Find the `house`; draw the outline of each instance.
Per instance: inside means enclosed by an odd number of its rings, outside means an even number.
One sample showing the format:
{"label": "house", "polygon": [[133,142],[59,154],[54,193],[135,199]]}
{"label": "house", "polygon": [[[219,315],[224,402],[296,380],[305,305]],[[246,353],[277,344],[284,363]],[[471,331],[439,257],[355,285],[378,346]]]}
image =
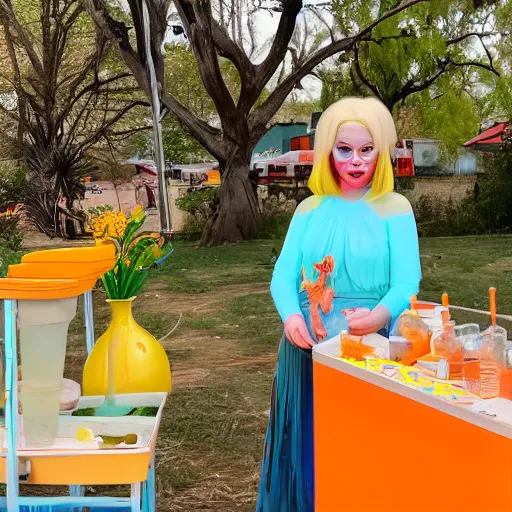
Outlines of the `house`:
{"label": "house", "polygon": [[259,156],[263,153],[268,152],[275,152],[279,154],[287,153],[291,149],[290,144],[290,140],[294,137],[308,134],[308,125],[304,122],[291,122],[289,123],[279,123],[270,128],[257,144],[253,152],[254,156]]}

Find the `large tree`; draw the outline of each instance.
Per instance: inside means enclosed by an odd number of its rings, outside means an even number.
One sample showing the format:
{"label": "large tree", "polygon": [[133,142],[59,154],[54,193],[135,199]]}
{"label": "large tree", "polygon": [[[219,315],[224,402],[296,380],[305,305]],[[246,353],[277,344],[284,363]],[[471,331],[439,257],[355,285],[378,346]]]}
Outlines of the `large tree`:
{"label": "large tree", "polygon": [[492,96],[502,97],[506,83],[498,70],[507,69],[501,62],[502,48],[498,52],[498,43],[502,46],[508,31],[504,25],[511,2],[504,0],[498,3],[487,2],[477,10],[471,2],[454,1],[439,5],[428,3],[420,4],[382,23],[374,30],[372,39],[359,42],[339,59],[336,65],[318,72],[323,81],[322,104],[324,108],[341,96],[349,94],[378,96],[394,114],[403,137],[434,137],[441,140],[447,157],[453,155],[463,143],[477,133],[483,109],[484,97],[498,85],[499,93]]}
{"label": "large tree", "polygon": [[[207,241],[212,244],[235,241],[253,236],[257,231],[258,205],[248,178],[248,167],[252,150],[268,128],[270,122],[290,93],[321,63],[332,56],[352,49],[357,42],[372,37],[373,30],[383,21],[425,0],[410,0],[394,1],[381,14],[374,11],[375,0],[337,2],[342,6],[346,4],[355,12],[363,6],[370,15],[364,25],[352,24],[340,35],[334,33],[322,44],[314,44],[312,52],[298,51],[290,45],[304,7],[302,0],[260,1],[253,2],[255,8],[264,8],[280,18],[275,33],[264,58],[254,54],[251,38],[243,40],[241,21],[226,20],[226,11],[208,0],[175,0],[174,4],[194,55],[203,85],[215,106],[219,120],[218,127],[206,122],[183,105],[173,94],[172,84],[164,85],[165,68],[162,48],[167,29],[171,0],[148,0],[151,34],[151,51],[161,92],[161,102],[173,113],[188,132],[211,154],[219,161],[222,172],[221,198],[220,207],[209,229]],[[144,27],[141,0],[128,0],[134,33],[110,11],[106,0],[83,0],[87,10],[106,37],[116,42],[125,61],[141,87],[149,97],[149,88],[144,49]],[[227,59],[237,71],[240,78],[240,91],[230,90],[222,73],[221,63]],[[291,48],[292,64],[262,101],[258,101],[286,58]],[[247,12],[247,20],[254,34],[254,26],[250,24],[253,13]],[[222,0],[221,7],[227,3]]]}
{"label": "large tree", "polygon": [[[148,105],[143,96],[136,98],[138,87],[122,62],[114,54],[115,46],[98,31],[86,13],[80,0],[0,0],[0,49],[3,59],[3,65],[0,71],[0,130],[4,152],[25,162],[28,172],[28,188],[25,200],[27,213],[39,229],[50,236],[61,235],[60,213],[74,214],[73,201],[82,198],[85,190],[79,179],[94,171],[95,166],[88,154],[92,148],[111,138],[124,137],[132,130],[134,124],[124,125],[120,122],[138,106]],[[62,198],[66,199],[67,207],[63,207]]]}

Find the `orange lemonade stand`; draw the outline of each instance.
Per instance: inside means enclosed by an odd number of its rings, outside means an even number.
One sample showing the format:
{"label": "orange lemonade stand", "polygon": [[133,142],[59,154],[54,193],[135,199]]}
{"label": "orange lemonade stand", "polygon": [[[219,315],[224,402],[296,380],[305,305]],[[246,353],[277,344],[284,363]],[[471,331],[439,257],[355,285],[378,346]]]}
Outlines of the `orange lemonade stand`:
{"label": "orange lemonade stand", "polygon": [[[358,361],[341,358],[341,336],[317,345],[313,350],[314,372],[315,499],[315,512],[396,512],[412,510],[419,512],[478,511],[509,512],[512,498],[512,402],[497,391],[488,399],[467,391],[465,368],[463,381],[439,379],[393,362],[392,354],[387,355],[389,361],[367,358]],[[455,331],[466,353],[471,351],[470,337],[466,335],[474,324],[466,324]],[[495,342],[495,352],[506,361],[506,347]],[[462,364],[471,366],[476,360],[467,357]],[[481,361],[483,391],[484,365]],[[434,361],[435,357],[427,356],[425,360]]]}
{"label": "orange lemonade stand", "polygon": [[[94,344],[91,291],[98,279],[115,264],[116,257],[114,245],[42,251],[26,255],[20,264],[9,267],[8,277],[0,279],[0,307],[3,311],[3,330],[5,349],[5,426],[0,433],[3,447],[0,458],[0,482],[7,483],[7,495],[0,507],[5,506],[9,512],[17,512],[33,506],[42,511],[68,511],[72,507],[91,507],[90,511],[117,510],[136,512],[154,512],[155,506],[154,471],[152,463],[158,430],[167,393],[116,395],[117,403],[128,408],[152,408],[151,416],[103,416],[74,415],[74,412],[100,408],[106,396],[81,396],[74,411],[59,411],[59,405],[69,324],[76,314],[78,297],[86,296],[84,312],[89,354]],[[20,482],[28,484],[69,486],[70,497],[19,496]],[[131,487],[130,497],[84,497],[84,485],[116,485],[127,484]],[[21,381],[18,376],[18,354],[20,358]]]}

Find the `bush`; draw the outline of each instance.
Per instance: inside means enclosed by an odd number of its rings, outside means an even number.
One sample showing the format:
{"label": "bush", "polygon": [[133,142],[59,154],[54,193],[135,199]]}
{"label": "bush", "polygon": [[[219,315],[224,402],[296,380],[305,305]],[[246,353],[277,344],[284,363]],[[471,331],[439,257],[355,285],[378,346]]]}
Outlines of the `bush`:
{"label": "bush", "polygon": [[413,177],[403,176],[395,176],[394,180],[395,184],[394,189],[397,193],[404,194],[408,191],[412,191],[415,187],[415,183]]}
{"label": "bush", "polygon": [[197,213],[203,203],[210,203],[216,206],[219,202],[219,188],[205,188],[190,192],[186,195],[180,198],[176,199],[175,203],[178,208],[189,213]]}
{"label": "bush", "polygon": [[439,219],[447,205],[440,200],[426,195],[422,195],[417,200],[412,202],[412,205],[417,223],[419,224],[431,222]]}
{"label": "bush", "polygon": [[17,252],[22,249],[23,241],[23,237],[19,230],[19,223],[20,217],[17,215],[0,215],[0,246],[10,251]]}
{"label": "bush", "polygon": [[26,172],[22,167],[2,167],[0,170],[0,205],[4,205],[6,203],[15,203],[22,202],[27,185]]}
{"label": "bush", "polygon": [[[473,192],[456,205],[452,200],[443,205],[440,211],[436,209],[436,205],[426,203],[421,206],[421,199],[414,206],[417,217],[420,236],[463,236],[470,235],[507,233],[512,232],[512,151],[507,149],[495,154],[485,162],[485,173],[479,176]],[[432,208],[431,219],[427,221],[425,212]]]}
{"label": "bush", "polygon": [[207,221],[201,214],[197,213],[193,213],[188,215],[185,222],[181,232],[175,236],[175,240],[188,241],[196,241],[200,240],[207,225]]}
{"label": "bush", "polygon": [[292,211],[287,213],[277,213],[269,215],[263,215],[260,222],[258,233],[258,238],[265,239],[284,239],[288,229],[293,213]]}
{"label": "bush", "polygon": [[105,212],[110,211],[114,211],[114,209],[112,205],[108,204],[102,204],[104,205],[99,205],[90,207],[85,210],[86,213],[92,215],[100,215]]}
{"label": "bush", "polygon": [[22,253],[18,251],[14,251],[3,245],[0,239],[0,277],[4,277],[7,275],[7,271],[10,264],[11,265],[16,264],[21,262]]}
{"label": "bush", "polygon": [[437,216],[431,220],[424,222],[418,222],[418,232],[420,236],[432,237],[447,236],[459,236],[476,235],[486,233],[485,229],[476,213],[471,202],[466,199],[457,204],[451,200],[444,204],[442,204]]}

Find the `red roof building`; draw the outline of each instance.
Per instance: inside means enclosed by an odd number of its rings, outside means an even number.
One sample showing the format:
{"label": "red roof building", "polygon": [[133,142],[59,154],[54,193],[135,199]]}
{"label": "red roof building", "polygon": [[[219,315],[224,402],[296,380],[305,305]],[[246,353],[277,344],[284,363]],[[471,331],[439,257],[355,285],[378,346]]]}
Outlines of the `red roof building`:
{"label": "red roof building", "polygon": [[509,127],[510,123],[506,122],[502,122],[496,124],[492,127],[484,131],[477,136],[465,143],[463,147],[472,147],[473,149],[487,151],[499,150],[503,142],[503,135]]}

